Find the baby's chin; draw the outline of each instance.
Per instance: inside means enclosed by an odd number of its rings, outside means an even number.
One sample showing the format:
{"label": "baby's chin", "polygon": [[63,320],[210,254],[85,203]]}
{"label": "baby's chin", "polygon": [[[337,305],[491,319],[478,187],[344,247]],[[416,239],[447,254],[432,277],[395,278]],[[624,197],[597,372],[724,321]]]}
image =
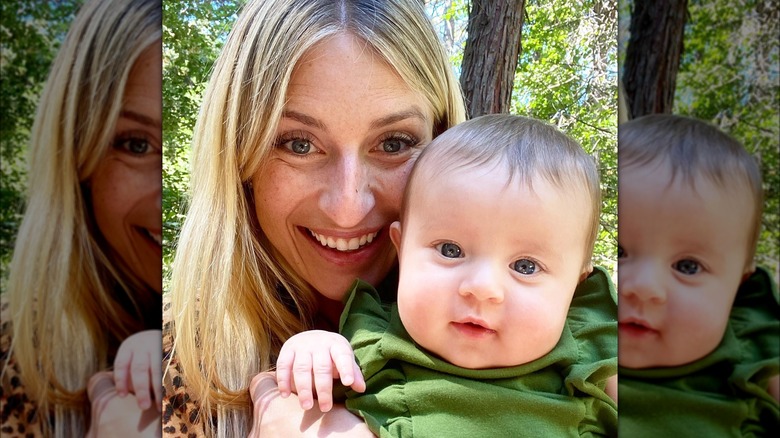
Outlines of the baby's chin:
{"label": "baby's chin", "polygon": [[504,350],[490,354],[483,352],[461,352],[447,351],[437,355],[446,361],[461,368],[477,370],[484,369],[490,369],[514,367],[529,363],[541,358],[551,351],[555,345],[549,347],[545,346],[531,350],[520,351],[509,354]]}
{"label": "baby's chin", "polygon": [[718,342],[711,347],[703,348],[689,344],[676,349],[678,351],[672,351],[660,352],[655,350],[651,350],[634,352],[627,352],[625,347],[618,346],[618,365],[623,368],[632,369],[671,368],[683,366],[693,363],[704,358],[717,348]]}

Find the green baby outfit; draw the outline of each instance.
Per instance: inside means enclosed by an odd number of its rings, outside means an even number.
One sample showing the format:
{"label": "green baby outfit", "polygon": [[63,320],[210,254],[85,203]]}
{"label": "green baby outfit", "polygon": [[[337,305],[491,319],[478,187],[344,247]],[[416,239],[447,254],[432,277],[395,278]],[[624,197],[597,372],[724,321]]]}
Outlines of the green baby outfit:
{"label": "green baby outfit", "polygon": [[616,403],[604,392],[606,379],[617,372],[616,292],[604,268],[597,268],[576,290],[561,338],[553,350],[539,359],[519,366],[495,369],[474,370],[457,367],[419,348],[402,326],[396,305],[384,304],[370,285],[358,280],[351,290],[341,320],[340,331],[351,343],[366,380],[367,390],[363,393],[347,390],[347,408],[364,418],[371,431],[382,437],[489,437],[516,436],[551,437],[616,435],[617,419]]}
{"label": "green baby outfit", "polygon": [[767,391],[768,379],[778,374],[780,366],[780,328],[777,289],[768,273],[760,268],[751,277],[740,286],[723,340],[713,352],[695,362],[677,367],[646,369],[619,368],[619,388],[620,410],[619,435],[627,437],[778,437],[778,404]]}

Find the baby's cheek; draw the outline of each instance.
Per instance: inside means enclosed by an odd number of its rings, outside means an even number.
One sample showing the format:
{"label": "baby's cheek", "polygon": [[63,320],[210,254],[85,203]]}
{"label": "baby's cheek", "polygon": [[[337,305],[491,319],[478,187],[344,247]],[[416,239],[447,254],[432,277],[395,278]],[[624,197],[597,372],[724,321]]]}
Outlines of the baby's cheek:
{"label": "baby's cheek", "polygon": [[720,343],[723,338],[729,318],[731,307],[730,303],[710,297],[710,300],[698,300],[686,303],[686,305],[676,308],[673,316],[673,321],[669,321],[665,335],[669,341],[676,345],[677,365],[688,363],[702,358],[714,350]]}
{"label": "baby's cheek", "polygon": [[[526,363],[539,358],[552,351],[560,340],[566,320],[568,306],[564,306],[566,312],[561,312],[561,306],[550,303],[544,306],[527,306],[521,310],[515,310],[511,318],[511,332],[504,339],[513,340],[506,347],[516,358],[515,362],[519,364]],[[524,342],[516,342],[521,338]]]}
{"label": "baby's cheek", "polygon": [[417,329],[420,324],[421,303],[419,297],[412,293],[404,293],[399,290],[398,301],[398,306],[399,316],[404,326],[410,333],[417,330]]}

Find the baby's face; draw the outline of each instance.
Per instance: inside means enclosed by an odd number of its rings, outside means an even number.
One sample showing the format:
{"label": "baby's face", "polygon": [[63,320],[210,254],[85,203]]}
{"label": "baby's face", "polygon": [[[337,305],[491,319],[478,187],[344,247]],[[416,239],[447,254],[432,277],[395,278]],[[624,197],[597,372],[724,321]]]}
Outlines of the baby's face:
{"label": "baby's face", "polygon": [[753,207],[750,191],[735,186],[726,191],[703,177],[695,177],[695,189],[679,176],[671,186],[671,167],[665,163],[659,166],[632,167],[620,170],[619,193],[619,258],[618,275],[619,303],[619,364],[631,368],[678,366],[700,359],[715,349],[722,339],[737,289],[745,272]]}
{"label": "baby's face", "polygon": [[574,291],[583,273],[585,246],[591,208],[588,197],[584,192],[566,193],[537,177],[533,183],[533,191],[516,181],[509,182],[508,170],[502,169],[466,168],[419,180],[410,199],[409,211],[400,234],[397,222],[391,229],[391,236],[397,246],[400,241],[400,278],[398,301],[400,317],[411,336],[419,345],[453,364],[466,368],[479,369],[519,365],[539,358],[552,350],[560,338]]}

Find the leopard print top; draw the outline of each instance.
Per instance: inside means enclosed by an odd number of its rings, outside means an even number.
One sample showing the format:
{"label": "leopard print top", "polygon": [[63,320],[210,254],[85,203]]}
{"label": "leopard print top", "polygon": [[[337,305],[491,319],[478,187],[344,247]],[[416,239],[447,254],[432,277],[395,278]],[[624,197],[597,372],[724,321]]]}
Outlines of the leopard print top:
{"label": "leopard print top", "polygon": [[35,437],[43,435],[42,426],[39,420],[36,404],[28,396],[20,376],[18,365],[15,361],[13,356],[9,357],[12,337],[9,306],[7,301],[2,301],[0,311],[2,323],[0,335],[0,364],[3,368],[2,373],[2,383],[0,387],[0,411],[2,415],[0,423],[0,433],[4,437]]}
{"label": "leopard print top", "polygon": [[[205,436],[203,421],[200,417],[198,403],[187,393],[182,376],[175,357],[171,358],[171,352],[173,344],[173,338],[170,327],[171,323],[170,316],[171,302],[163,302],[163,370],[164,374],[163,383],[162,430],[164,437],[183,437],[192,438]],[[170,359],[171,365],[166,372],[166,367]]]}

